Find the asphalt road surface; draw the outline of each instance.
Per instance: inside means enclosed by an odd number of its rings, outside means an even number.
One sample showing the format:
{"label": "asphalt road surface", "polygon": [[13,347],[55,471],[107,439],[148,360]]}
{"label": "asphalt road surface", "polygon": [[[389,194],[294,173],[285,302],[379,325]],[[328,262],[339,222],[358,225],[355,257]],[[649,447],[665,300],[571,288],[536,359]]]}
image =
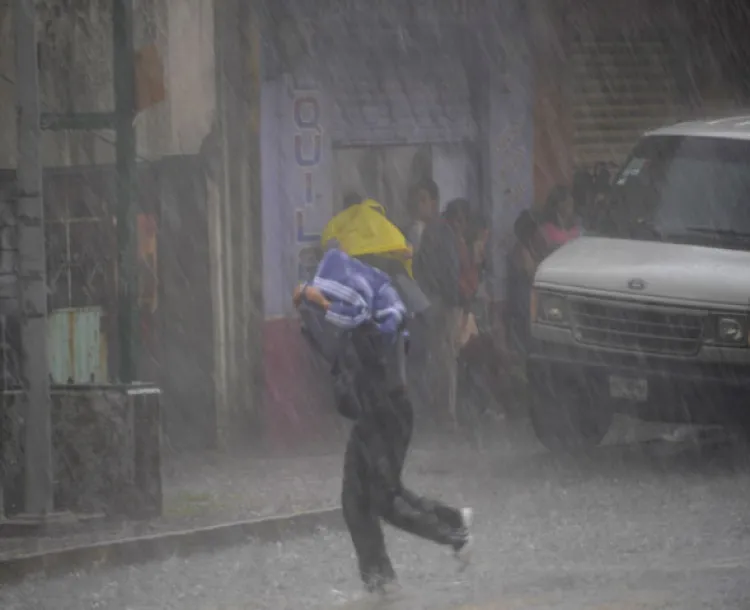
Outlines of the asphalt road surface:
{"label": "asphalt road surface", "polygon": [[[425,490],[457,504],[469,503],[476,509],[474,562],[466,572],[458,573],[449,551],[389,530],[388,544],[404,590],[387,601],[367,598],[361,595],[350,543],[344,531],[321,531],[315,536],[269,545],[250,544],[224,551],[129,568],[105,569],[57,579],[37,579],[0,590],[0,607],[4,610],[158,609],[219,610],[442,609],[559,609],[568,610],[750,609],[750,449],[724,441],[705,444],[656,442],[604,447],[588,458],[557,459],[547,454],[500,455],[487,448],[481,453],[467,448],[465,455],[451,454],[429,480],[442,488]],[[419,479],[407,471],[407,483]]]}

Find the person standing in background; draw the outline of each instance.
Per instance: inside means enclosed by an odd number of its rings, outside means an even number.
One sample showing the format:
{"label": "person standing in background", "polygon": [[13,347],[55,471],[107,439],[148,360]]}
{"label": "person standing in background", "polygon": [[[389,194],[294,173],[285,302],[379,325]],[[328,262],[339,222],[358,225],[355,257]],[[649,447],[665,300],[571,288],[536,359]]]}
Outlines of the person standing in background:
{"label": "person standing in background", "polygon": [[562,185],[557,185],[551,191],[545,206],[545,222],[540,229],[550,249],[556,249],[571,240],[581,235],[581,224],[576,214],[575,203],[568,189]]}
{"label": "person standing in background", "polygon": [[478,287],[478,273],[475,273],[465,235],[470,213],[470,203],[464,199],[456,199],[448,204],[442,216],[428,224],[423,231],[420,246],[414,259],[414,270],[415,278],[430,301],[430,306],[426,313],[428,330],[426,339],[427,353],[420,383],[425,392],[424,400],[428,402],[432,415],[447,414],[456,425],[458,357],[460,349],[460,336],[465,311]]}
{"label": "person standing in background", "polygon": [[412,218],[412,222],[406,232],[407,239],[412,246],[415,253],[419,248],[424,230],[427,225],[438,217],[439,213],[439,190],[437,184],[431,179],[424,179],[415,185],[411,190],[408,199],[409,211]]}
{"label": "person standing in background", "polygon": [[488,220],[480,212],[472,215],[466,237],[478,283],[478,287],[464,315],[459,343],[459,394],[462,398],[463,421],[476,423],[475,416],[494,413],[492,406],[500,392],[498,381],[503,364],[502,350],[498,349],[490,312],[490,299],[486,284],[486,277],[489,265],[487,254],[490,232]]}
{"label": "person standing in background", "polygon": [[524,355],[528,344],[530,295],[534,277],[539,263],[543,260],[550,250],[537,222],[530,210],[524,210],[518,217],[514,224],[514,231],[516,242],[507,259],[507,298],[506,320],[507,334],[516,350]]}
{"label": "person standing in background", "polygon": [[489,307],[489,296],[486,284],[489,262],[487,255],[487,246],[490,235],[489,224],[483,214],[474,214],[468,227],[466,241],[471,255],[472,272],[476,277],[476,287],[470,305],[469,310],[474,317],[478,332],[485,331],[490,334]]}
{"label": "person standing in background", "polygon": [[343,196],[343,205],[342,209],[345,210],[350,208],[361,203],[364,199],[359,193],[352,191]]}

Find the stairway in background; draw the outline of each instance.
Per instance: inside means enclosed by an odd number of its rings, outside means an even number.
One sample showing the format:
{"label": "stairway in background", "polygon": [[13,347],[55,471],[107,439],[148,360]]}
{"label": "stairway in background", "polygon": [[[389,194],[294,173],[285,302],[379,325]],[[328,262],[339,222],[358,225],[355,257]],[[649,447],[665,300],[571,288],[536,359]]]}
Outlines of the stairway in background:
{"label": "stairway in background", "polygon": [[675,63],[670,49],[655,35],[626,39],[621,36],[600,37],[596,39],[574,41],[569,48],[569,98],[572,103],[573,122],[574,164],[577,168],[591,167],[598,162],[622,163],[637,139],[646,131],[680,119],[686,111],[675,75]]}

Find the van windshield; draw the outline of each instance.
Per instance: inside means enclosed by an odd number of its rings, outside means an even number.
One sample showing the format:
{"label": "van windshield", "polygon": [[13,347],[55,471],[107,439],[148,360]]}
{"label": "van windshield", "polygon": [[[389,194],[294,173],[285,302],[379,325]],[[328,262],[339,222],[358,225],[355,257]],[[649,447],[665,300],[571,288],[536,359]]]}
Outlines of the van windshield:
{"label": "van windshield", "polygon": [[654,239],[681,243],[712,244],[745,249],[750,247],[750,141],[722,138],[690,136],[650,136],[642,139],[616,179],[606,209],[597,224],[596,234],[633,239]]}

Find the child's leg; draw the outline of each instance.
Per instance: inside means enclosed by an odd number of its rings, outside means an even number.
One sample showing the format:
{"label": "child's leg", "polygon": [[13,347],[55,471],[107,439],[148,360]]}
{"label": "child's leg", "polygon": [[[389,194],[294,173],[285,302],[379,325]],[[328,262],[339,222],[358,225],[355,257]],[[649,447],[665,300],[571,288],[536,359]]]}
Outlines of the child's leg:
{"label": "child's leg", "polygon": [[373,492],[373,501],[383,519],[395,527],[437,543],[458,547],[464,542],[467,535],[460,511],[436,501],[422,497],[404,488],[401,481],[401,475],[408,450],[412,427],[412,408],[406,391],[391,392],[390,402],[393,406],[392,412],[383,416],[379,421],[379,434],[370,441],[371,451],[378,457],[372,460],[377,469]]}
{"label": "child's leg", "polygon": [[467,525],[461,511],[419,496],[403,488],[401,476],[413,429],[413,409],[406,387],[405,354],[403,340],[383,343],[382,354],[386,369],[384,375],[379,371],[370,372],[365,368],[358,389],[361,403],[365,405],[365,415],[359,420],[355,429],[364,476],[369,484],[367,491],[370,509],[389,523],[408,532],[441,544],[451,545],[455,549],[461,548],[468,539]]}
{"label": "child's leg", "polygon": [[352,431],[345,455],[342,491],[342,505],[343,513],[357,555],[360,574],[365,587],[370,591],[378,590],[396,578],[392,565],[388,557],[380,520],[371,501],[370,471],[367,444],[368,432],[365,428],[366,424],[359,421]]}

